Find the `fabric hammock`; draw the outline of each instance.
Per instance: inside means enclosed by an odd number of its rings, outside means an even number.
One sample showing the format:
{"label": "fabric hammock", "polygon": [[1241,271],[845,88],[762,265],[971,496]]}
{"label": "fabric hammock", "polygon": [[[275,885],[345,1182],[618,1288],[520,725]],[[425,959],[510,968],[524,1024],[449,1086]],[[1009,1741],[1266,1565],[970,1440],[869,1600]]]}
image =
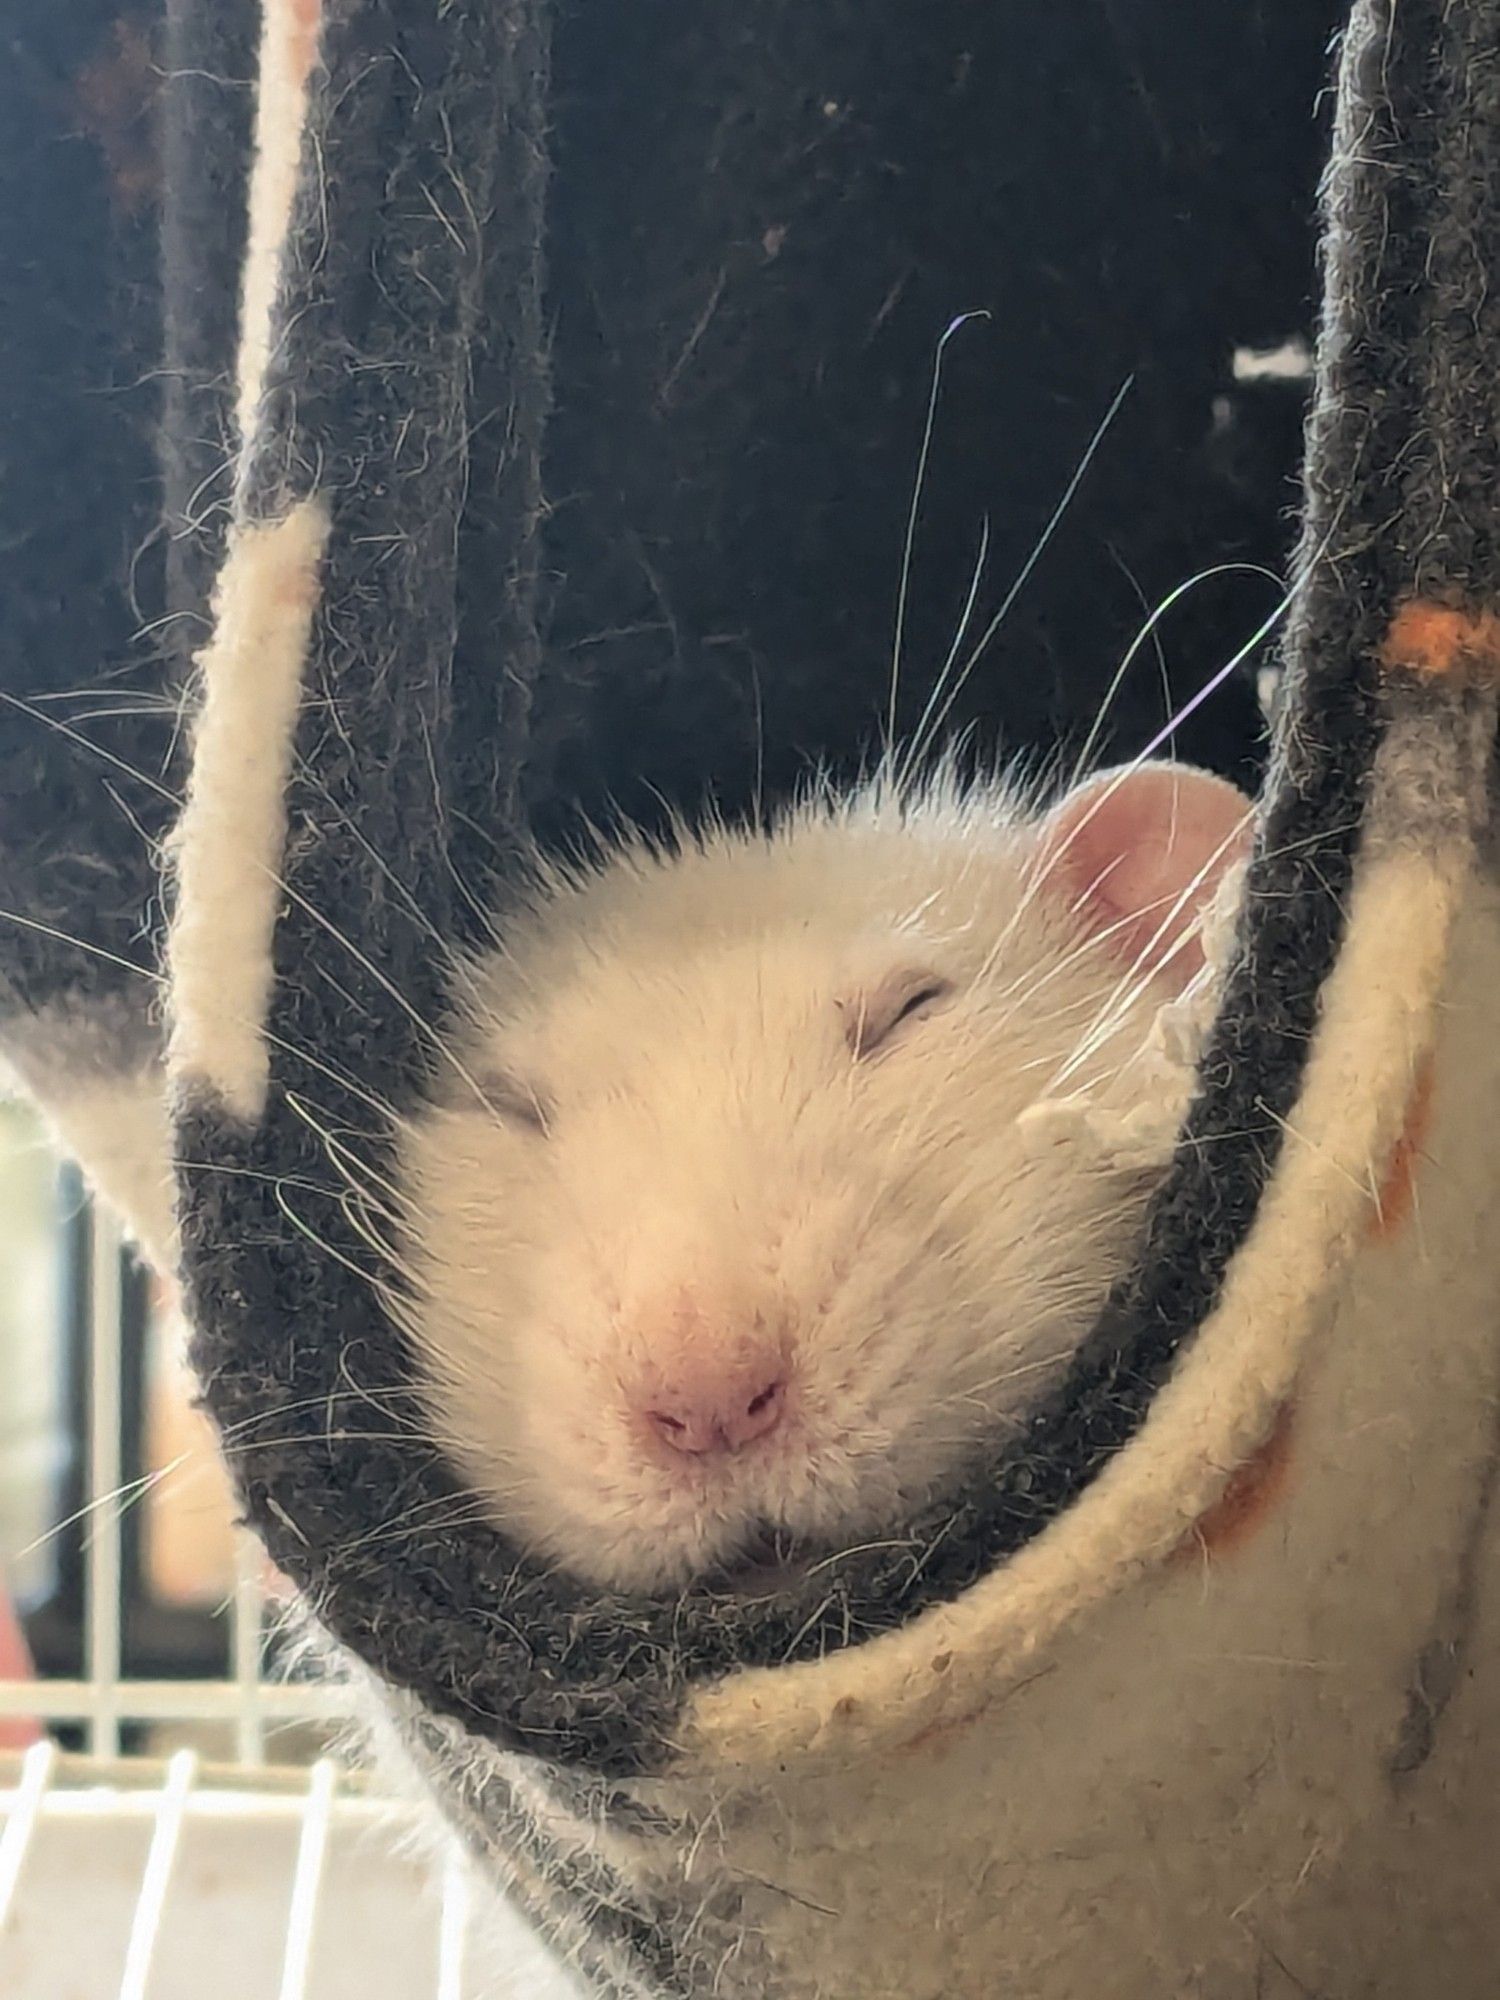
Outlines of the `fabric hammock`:
{"label": "fabric hammock", "polygon": [[[373,1291],[370,1235],[330,1165],[330,1138],[375,1175],[392,1161],[388,1109],[416,1099],[445,1003],[443,942],[471,941],[475,884],[503,910],[508,860],[567,791],[567,703],[553,699],[547,573],[549,25],[542,0],[347,1],[268,12],[247,229],[228,198],[179,209],[180,253],[220,300],[244,257],[237,458],[212,633],[199,653],[184,801],[167,846],[166,1140],[157,1030],[115,981],[26,923],[15,927],[7,1050],[62,1132],[185,1284],[206,1403],[227,1438],[247,1517],[376,1713],[386,1749],[599,1994],[892,1995],[1490,1991],[1500,1912],[1491,1883],[1495,1675],[1496,1268],[1483,1228],[1497,1184],[1488,1003],[1500,942],[1484,844],[1495,728],[1500,401],[1492,262],[1500,200],[1500,7],[1360,0],[1343,41],[1304,519],[1275,735],[1236,946],[1173,1167],[1102,1319],[1022,1439],[891,1547],[854,1551],[768,1596],[625,1597],[565,1579],[478,1523],[425,1530],[457,1488],[434,1444],[371,1416],[400,1402],[411,1363]],[[69,735],[25,734],[36,805],[7,890],[19,914],[135,961],[153,890]],[[208,478],[187,397],[168,425],[181,504]],[[370,1528],[407,1521],[397,1557]],[[172,803],[145,787],[156,832]],[[172,1221],[162,1161],[178,1160]]]}

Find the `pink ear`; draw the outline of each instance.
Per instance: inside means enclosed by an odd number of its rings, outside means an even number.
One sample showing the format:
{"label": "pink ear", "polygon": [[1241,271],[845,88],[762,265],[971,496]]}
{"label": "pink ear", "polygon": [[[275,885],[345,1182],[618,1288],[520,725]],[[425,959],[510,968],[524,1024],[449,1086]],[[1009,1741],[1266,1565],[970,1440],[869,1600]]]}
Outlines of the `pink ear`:
{"label": "pink ear", "polygon": [[1181,765],[1159,763],[1101,773],[1068,795],[1043,822],[1042,879],[1066,896],[1088,925],[1124,962],[1156,967],[1179,990],[1200,970],[1204,960],[1196,936],[1196,923],[1230,867],[1247,853],[1251,841],[1251,803],[1238,789],[1216,776]]}

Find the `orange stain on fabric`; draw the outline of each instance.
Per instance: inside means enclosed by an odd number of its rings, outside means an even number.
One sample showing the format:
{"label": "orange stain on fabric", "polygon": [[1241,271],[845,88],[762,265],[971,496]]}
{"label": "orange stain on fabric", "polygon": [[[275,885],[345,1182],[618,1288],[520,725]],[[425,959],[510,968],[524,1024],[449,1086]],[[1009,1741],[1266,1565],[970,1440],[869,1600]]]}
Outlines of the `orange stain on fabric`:
{"label": "orange stain on fabric", "polygon": [[1173,1553],[1173,1560],[1182,1561],[1225,1555],[1248,1539],[1266,1519],[1289,1486],[1292,1458],[1293,1406],[1290,1401],[1282,1406],[1265,1441],[1230,1477],[1217,1501],[1204,1513]]}
{"label": "orange stain on fabric", "polygon": [[291,29],[289,51],[293,74],[298,88],[306,82],[316,55],[322,9],[321,0],[289,0],[288,13]]}
{"label": "orange stain on fabric", "polygon": [[1430,1057],[1421,1062],[1412,1088],[1403,1129],[1391,1152],[1369,1226],[1369,1235],[1376,1240],[1388,1242],[1398,1235],[1413,1210],[1416,1175],[1431,1124],[1433,1081],[1433,1066]]}
{"label": "orange stain on fabric", "polygon": [[1380,653],[1383,666],[1430,677],[1458,675],[1484,680],[1500,679],[1500,616],[1491,611],[1449,607],[1428,600],[1414,599],[1397,608]]}
{"label": "orange stain on fabric", "polygon": [[[1289,1487],[1292,1467],[1293,1402],[1284,1403],[1264,1443],[1232,1474],[1220,1496],[1173,1552],[1173,1561],[1224,1555],[1250,1538],[1266,1520]],[[1413,1211],[1415,1179],[1431,1124],[1434,1067],[1429,1056],[1417,1069],[1402,1130],[1393,1146],[1369,1224],[1369,1236],[1386,1242],[1397,1236]]]}

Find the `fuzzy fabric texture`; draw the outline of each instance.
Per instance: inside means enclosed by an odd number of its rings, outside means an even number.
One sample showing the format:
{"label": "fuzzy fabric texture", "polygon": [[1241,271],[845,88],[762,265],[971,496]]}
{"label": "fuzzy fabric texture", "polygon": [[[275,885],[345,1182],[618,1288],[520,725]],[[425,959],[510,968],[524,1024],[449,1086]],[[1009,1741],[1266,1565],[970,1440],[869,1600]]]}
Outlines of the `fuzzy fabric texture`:
{"label": "fuzzy fabric texture", "polygon": [[[182,1259],[208,1407],[258,1440],[238,1469],[247,1516],[371,1691],[419,1784],[604,1993],[982,1994],[1004,1981],[1049,2000],[1112,1974],[1117,1992],[1263,1993],[1276,1970],[1359,1991],[1409,1993],[1383,1913],[1494,1830],[1459,1779],[1489,1725],[1454,1694],[1487,1576],[1492,1301],[1470,1240],[1492,1163],[1448,1073],[1436,1117],[1460,1136],[1442,1204],[1445,1290],[1407,1227],[1399,1279],[1380,1263],[1392,1175],[1422,1149],[1409,1122],[1472,889],[1493,746],[1500,375],[1485,254],[1500,145],[1500,9],[1360,0],[1347,33],[1326,210],[1326,298],[1287,673],[1240,938],[1172,1172],[1107,1312],[1026,1434],[893,1548],[857,1550],[776,1597],[621,1598],[555,1577],[487,1528],[419,1529],[454,1486],[435,1446],[365,1420],[408,1384],[409,1361],[368,1280],[369,1249],[330,1175],[330,1137],[377,1174],[390,1162],[390,1120],[424,1085],[452,947],[472,939],[528,821],[552,839],[622,783],[644,738],[645,783],[742,802],[783,788],[807,751],[849,762],[886,690],[847,666],[882,627],[869,552],[906,514],[891,477],[933,272],[971,269],[978,238],[955,225],[946,265],[925,248],[938,211],[985,226],[1024,208],[1002,181],[968,205],[964,133],[1004,129],[973,84],[1002,74],[967,9],[937,7],[912,56],[880,9],[853,25],[781,6],[670,38],[664,7],[609,25],[539,0],[327,0],[274,294],[267,281],[293,122],[263,98],[238,366],[192,286],[245,250],[242,225],[178,210],[165,314],[211,422],[177,405],[167,484],[189,525],[176,609],[201,616],[216,533],[182,497],[192,456],[246,413],[214,641],[202,651],[190,802],[175,839],[173,1062]],[[75,830],[118,925],[154,893],[89,798]],[[7,973],[32,1021],[103,988],[54,939]],[[1051,59],[1080,83],[1071,142],[1087,158],[1111,95],[1069,40],[1101,7],[1057,23]],[[1383,1418],[1412,1469],[1405,1532],[1373,1552],[1361,1524],[1381,1509]],[[1173,1549],[1219,1554],[1267,1507],[1286,1533],[1256,1536],[1205,1612]],[[1263,1632],[1337,1677],[1238,1683],[1224,1663]],[[19,896],[46,897],[61,820],[4,847]],[[1455,1994],[1491,1948],[1488,1901],[1451,1913]],[[1210,296],[1173,267],[1119,285],[1143,328],[1164,296]],[[1413,1369],[1413,1340],[1450,1296],[1456,1330],[1442,1369]],[[916,654],[947,651],[943,589],[911,612]],[[1019,344],[1005,321],[1012,383],[1047,325],[1043,282]],[[1094,184],[1168,188],[1132,151]],[[301,104],[296,67],[268,29],[281,106]],[[398,1515],[415,1524],[393,1562],[367,1530]],[[1047,447],[1074,462],[1083,442],[1051,407]],[[216,53],[247,45],[245,8],[225,8]],[[682,233],[644,220],[670,183]],[[68,883],[53,899],[73,930],[88,902]],[[1275,1515],[1287,1451],[1306,1476]],[[1191,482],[1163,482],[1180,533]],[[860,284],[826,282],[835,242]]]}
{"label": "fuzzy fabric texture", "polygon": [[[736,1783],[645,1787],[653,1804],[676,1803],[693,1832],[653,1851],[684,1853],[707,1824],[690,1883],[753,1879],[741,1918],[780,1948],[776,1977],[726,1990],[927,2000],[1012,1991],[1048,2000],[1094,1991],[1119,1999],[1356,1993],[1402,2000],[1437,1992],[1478,2000],[1492,1989],[1497,1936],[1491,1748],[1500,1702],[1488,1635],[1500,1605],[1500,1538],[1494,1518],[1497,1269],[1472,1192],[1495,1176],[1495,1044],[1488,1010],[1500,943],[1494,889],[1470,884],[1442,997],[1445,1022],[1416,1225],[1393,1243],[1367,1232],[1343,1296],[1325,1302],[1295,1373],[1284,1470],[1258,1522],[1219,1542],[1211,1522],[1121,1594],[1070,1613],[976,1701],[930,1703],[936,1725],[914,1748],[787,1766],[763,1741]],[[929,1683],[963,1679],[976,1635],[959,1634],[945,1671],[937,1632],[927,1661],[907,1663]],[[1299,1302],[1266,1296],[1272,1244],[1259,1253],[1262,1311]],[[1097,1538],[1084,1577],[1110,1560]]]}
{"label": "fuzzy fabric texture", "polygon": [[[399,1572],[362,1553],[358,1524],[395,1495],[411,1510],[440,1499],[447,1474],[419,1448],[313,1431],[299,1414],[317,1389],[379,1401],[404,1386],[403,1357],[358,1277],[366,1250],[319,1196],[318,1126],[366,1131],[370,1078],[387,1091],[420,1072],[423,1020],[442,1000],[424,919],[442,933],[456,899],[436,853],[453,716],[439,642],[455,647],[464,542],[456,536],[457,464],[440,442],[460,420],[470,332],[486,265],[461,224],[501,194],[524,205],[529,183],[494,170],[522,112],[472,85],[502,54],[471,39],[488,31],[526,57],[529,21],[450,10],[444,32],[415,36],[399,64],[378,54],[393,24],[357,6],[327,16],[310,148],[321,172],[305,181],[283,273],[283,314],[246,479],[246,513],[264,519],[298,503],[314,478],[335,509],[325,590],[297,746],[279,963],[296,969],[339,947],[324,911],[360,909],[361,926],[335,986],[291,976],[278,985],[267,1029],[286,1077],[338,1050],[311,1120],[282,1092],[253,1127],[226,1126],[218,1097],[188,1094],[182,1151],[235,1169],[198,1185],[185,1222],[200,1369],[221,1422],[256,1421],[262,1446],[246,1484],[250,1514],[334,1631],[399,1685],[518,1746],[624,1771],[661,1758],[691,1684],[743,1666],[809,1660],[952,1600],[1037,1534],[1091,1483],[1138,1430],[1179,1349],[1211,1309],[1279,1152],[1336,948],[1365,791],[1385,729],[1369,656],[1339,626],[1343,578],[1314,564],[1308,592],[1330,629],[1301,644],[1308,695],[1287,730],[1247,894],[1253,919],[1204,1068],[1217,1086],[1201,1096],[1138,1266],[1054,1402],[976,1488],[912,1531],[927,1560],[876,1550],[845,1559],[807,1593],[750,1605],[701,1594],[671,1605],[606,1598],[547,1576],[489,1532],[417,1536]],[[461,202],[449,211],[408,200],[401,174],[423,177],[434,143]],[[289,1176],[309,1190],[301,1234],[289,1239],[268,1213],[246,1231],[249,1204],[278,1202]],[[268,1337],[295,1310],[328,1330],[321,1358]],[[357,444],[361,471],[383,437],[394,477],[362,480],[339,457]],[[421,375],[402,378],[414,355],[406,322],[425,298]],[[1453,777],[1443,789],[1460,824],[1473,808],[1470,786]],[[402,480],[403,451],[419,423],[430,441]],[[373,294],[361,281],[374,244],[383,278]],[[379,189],[357,168],[374,154],[383,162]],[[524,60],[506,72],[540,88]],[[329,173],[349,148],[350,174]]]}
{"label": "fuzzy fabric texture", "polygon": [[[1238,1513],[1212,1512],[1127,1589],[1030,1627],[1030,1645],[990,1681],[968,1673],[980,1635],[919,1620],[927,1652],[878,1672],[887,1639],[793,1672],[811,1680],[865,1661],[866,1687],[829,1675],[825,1755],[788,1754],[778,1673],[730,1678],[722,1696],[756,1706],[756,1737],[740,1724],[743,1759],[685,1779],[569,1784],[399,1704],[399,1756],[574,1967],[597,1993],[925,2000],[1013,1991],[1046,2000],[1099,1991],[1115,2000],[1353,1993],[1403,2000],[1434,1992],[1480,2000],[1492,1990],[1496,1940],[1492,1750],[1500,1703],[1492,1635],[1500,1609],[1500,1537],[1494,1516],[1500,1279],[1473,1190],[1499,1172],[1493,1111],[1500,1069],[1489,1004],[1500,965],[1500,900],[1493,878],[1465,878],[1441,999],[1442,1030],[1409,1226],[1390,1233],[1366,1182],[1339,1160],[1323,1196],[1359,1214],[1348,1285],[1326,1295],[1298,1355],[1278,1451],[1242,1487]],[[1355,922],[1350,954],[1380,954],[1389,892],[1423,894],[1423,871],[1395,861]],[[927,1728],[899,1744],[878,1727],[917,1682]],[[1255,1341],[1259,1367],[1292,1288],[1223,1338]],[[1376,1061],[1356,1012],[1335,1040]],[[1276,1278],[1271,1244],[1255,1262],[1262,1290]],[[1078,1584],[1108,1566],[1097,1543]],[[1303,1185],[1301,1239],[1314,1249]]]}
{"label": "fuzzy fabric texture", "polygon": [[[256,1421],[262,1445],[245,1495],[253,1517],[333,1628],[386,1673],[456,1717],[488,1716],[502,1740],[623,1770],[659,1758],[690,1681],[747,1663],[816,1658],[847,1636],[897,1627],[924,1606],[952,1599],[1046,1523],[1132,1433],[1249,1219],[1279,1128],[1232,1093],[1216,1110],[1246,1156],[1236,1199],[1216,1201],[1217,1252],[1147,1265],[1171,1299],[1127,1302],[1141,1345],[1111,1327],[1022,1452],[929,1529],[934,1558],[917,1569],[887,1552],[850,1559],[811,1601],[669,1605],[602,1598],[549,1577],[485,1532],[422,1539],[398,1574],[378,1571],[356,1531],[372,1508],[437,1501],[448,1475],[421,1447],[312,1434],[303,1415],[317,1389],[379,1401],[404,1386],[404,1358],[358,1277],[367,1252],[327,1194],[318,1128],[368,1133],[372,1080],[399,1098],[430,1056],[421,1026],[441,1003],[441,963],[428,934],[463,935],[463,909],[439,849],[475,743],[516,747],[506,734],[460,726],[459,703],[487,685],[463,672],[471,640],[456,440],[461,434],[474,325],[496,257],[513,296],[519,243],[540,247],[537,182],[496,163],[527,156],[544,76],[534,18],[453,10],[423,31],[354,5],[326,15],[306,175],[293,219],[261,416],[244,475],[247,519],[281,515],[317,483],[335,515],[289,794],[288,899],[275,941],[282,977],[267,1025],[276,1090],[258,1124],[226,1127],[218,1096],[188,1096],[181,1151],[233,1169],[195,1184],[185,1226],[201,1371],[222,1422]],[[1299,738],[1254,893],[1269,913],[1288,908],[1301,975],[1288,994],[1283,937],[1247,960],[1237,1012],[1258,1015],[1271,988],[1281,1008],[1279,1109],[1288,1106],[1334,939],[1361,788],[1380,731],[1357,704],[1321,744]],[[514,530],[532,533],[544,381],[510,403]],[[498,692],[523,703],[536,648],[490,645],[509,667]],[[328,1330],[320,1355],[265,1338],[294,1312]],[[488,838],[504,842],[507,774],[491,775]],[[498,600],[533,622],[521,560]],[[454,205],[423,200],[435,147]],[[329,913],[359,912],[358,936],[340,941]],[[336,982],[294,976],[334,952]],[[490,72],[511,79],[515,100],[473,86]],[[299,1234],[285,1231],[287,1188],[302,1206]],[[466,232],[495,203],[484,246]],[[316,1100],[305,1116],[309,1063],[316,1069]]]}

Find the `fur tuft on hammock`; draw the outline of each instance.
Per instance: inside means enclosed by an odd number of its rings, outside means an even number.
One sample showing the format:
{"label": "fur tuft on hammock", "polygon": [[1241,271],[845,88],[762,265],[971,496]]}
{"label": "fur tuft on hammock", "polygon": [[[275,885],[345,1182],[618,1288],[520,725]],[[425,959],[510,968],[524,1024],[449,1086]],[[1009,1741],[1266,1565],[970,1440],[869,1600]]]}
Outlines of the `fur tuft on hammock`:
{"label": "fur tuft on hammock", "polygon": [[[1500,326],[1491,296],[1500,182],[1500,5],[1358,0],[1342,43],[1304,517],[1271,766],[1223,990],[1171,1171],[1102,1319],[1026,1432],[894,1547],[856,1549],[768,1596],[625,1597],[566,1579],[479,1523],[424,1529],[459,1489],[437,1446],[404,1426],[371,1423],[411,1382],[404,1337],[379,1306],[380,1252],[331,1164],[341,1149],[367,1180],[390,1169],[394,1119],[422,1093],[445,1008],[445,949],[474,941],[477,901],[503,909],[518,850],[591,803],[618,688],[583,686],[577,606],[656,621],[656,667],[626,683],[664,723],[711,781],[744,719],[742,664],[688,586],[732,558],[748,385],[728,356],[805,310],[818,360],[844,353],[815,260],[781,273],[840,170],[865,199],[841,89],[800,91],[754,186],[777,211],[729,230],[705,291],[639,238],[647,312],[683,338],[632,349],[619,247],[595,242],[570,106],[627,114],[541,0],[331,0],[267,7],[244,228],[176,209],[176,250],[216,288],[244,249],[238,360],[220,340],[220,405],[240,434],[210,635],[196,650],[189,752],[146,786],[166,880],[165,1006],[114,1026],[156,888],[67,735],[7,728],[7,770],[48,802],[5,856],[18,915],[108,948],[102,960],[19,924],[6,958],[8,1050],[62,1129],[185,1282],[205,1400],[223,1431],[257,1440],[234,1464],[246,1514],[369,1706],[384,1748],[598,1994],[866,1996],[1339,1993],[1488,1995],[1500,1929],[1492,1886],[1500,1550],[1490,1511],[1500,1447],[1500,1269],[1488,1242],[1500,1069],[1490,1018],[1500,924],[1487,847],[1500,649]],[[655,391],[655,431],[602,427],[586,460],[581,418],[604,394],[550,308],[595,277],[602,340]],[[652,543],[597,496],[632,494],[652,442],[720,536],[664,586]],[[104,1163],[107,1118],[66,1120],[78,1077],[111,1101],[159,1192],[170,1098],[177,1218]],[[816,661],[802,654],[776,686],[778,771],[819,734]],[[641,107],[665,157],[698,118],[693,93]],[[810,56],[834,30],[769,10],[766,47]],[[693,29],[669,73],[709,91],[711,31]],[[97,878],[46,891],[66,833]],[[185,389],[169,467],[188,463]],[[368,1531],[401,1517],[399,1554]],[[779,555],[767,530],[744,569]]]}

